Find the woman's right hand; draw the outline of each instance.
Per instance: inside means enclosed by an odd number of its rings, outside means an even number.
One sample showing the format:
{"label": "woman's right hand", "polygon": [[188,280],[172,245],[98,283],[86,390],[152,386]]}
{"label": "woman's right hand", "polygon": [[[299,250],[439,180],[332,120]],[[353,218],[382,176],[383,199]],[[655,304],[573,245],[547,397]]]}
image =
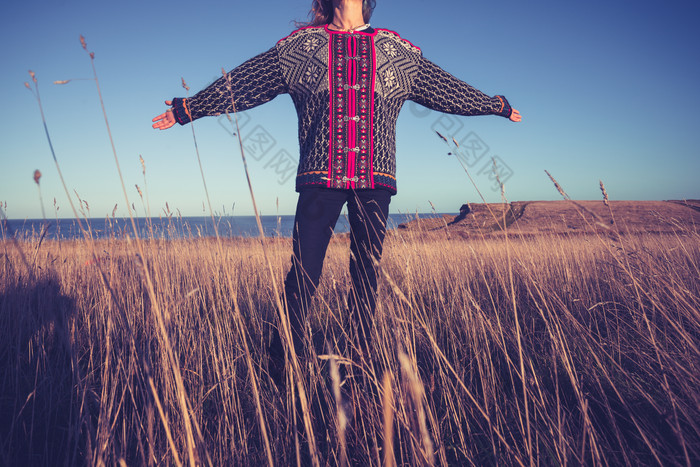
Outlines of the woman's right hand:
{"label": "woman's right hand", "polygon": [[[173,126],[176,122],[172,109],[168,109],[168,110],[152,119],[153,125],[151,126],[155,129],[164,130],[169,128]],[[166,100],[165,103],[166,105],[171,106],[173,101]]]}

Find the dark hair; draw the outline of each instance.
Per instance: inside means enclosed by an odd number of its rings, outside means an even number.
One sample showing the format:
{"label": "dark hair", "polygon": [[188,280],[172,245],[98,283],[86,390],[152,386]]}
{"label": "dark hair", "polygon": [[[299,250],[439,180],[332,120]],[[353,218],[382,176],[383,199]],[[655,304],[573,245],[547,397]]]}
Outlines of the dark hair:
{"label": "dark hair", "polygon": [[[310,20],[307,22],[296,22],[296,27],[315,26],[319,26],[329,24],[333,21],[334,13],[333,0],[313,0],[311,9],[309,13]],[[376,0],[363,0],[363,16],[365,23],[369,22],[371,16],[376,4]]]}

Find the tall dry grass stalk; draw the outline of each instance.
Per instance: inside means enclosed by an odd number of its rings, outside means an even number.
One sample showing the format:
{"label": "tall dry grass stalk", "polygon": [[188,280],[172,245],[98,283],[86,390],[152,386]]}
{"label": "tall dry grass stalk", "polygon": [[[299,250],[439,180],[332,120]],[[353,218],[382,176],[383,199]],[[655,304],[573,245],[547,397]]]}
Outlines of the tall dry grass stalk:
{"label": "tall dry grass stalk", "polygon": [[[88,51],[84,37],[80,35],[80,43],[84,50],[89,54],[99,98],[112,149],[132,224],[133,232],[137,242],[139,253],[137,257],[147,288],[164,347],[169,360],[169,367],[172,371],[174,382],[176,398],[180,406],[181,412],[185,427],[188,457],[191,464],[195,464],[195,444],[188,412],[186,396],[184,387],[178,365],[175,359],[163,321],[163,317],[158,304],[147,264],[143,247],[140,241],[132,213],[129,207],[129,202],[119,164],[117,155],[101,93],[94,63],[94,53]],[[33,88],[28,83],[24,84],[35,96],[39,105],[41,115],[46,135],[56,167],[80,229],[90,248],[93,258],[91,262],[99,271],[103,286],[109,291],[116,307],[120,312],[122,321],[129,330],[129,317],[125,311],[125,306],[111,285],[106,273],[102,267],[88,228],[84,228],[67,189],[52,145],[43,111],[36,78],[34,73],[30,71],[30,75],[34,84]],[[97,421],[97,431],[94,439],[88,438],[87,443],[93,462],[101,462],[106,438],[105,433],[105,418],[111,414],[101,411]],[[142,383],[149,373],[141,358],[140,365],[143,369],[137,373]],[[74,373],[80,370],[75,360],[77,356],[71,351],[71,357],[74,361],[73,366]],[[92,419],[87,417],[88,431],[92,434]],[[139,354],[133,339],[130,346],[133,352]],[[108,391],[103,390],[101,394],[101,401],[109,396]],[[111,349],[111,336],[107,340],[107,352]],[[79,381],[83,381],[79,373],[74,377]],[[153,396],[158,402],[158,395],[154,390]],[[205,450],[204,454],[208,458],[206,447],[202,446]],[[89,206],[85,200],[85,206],[89,211]],[[175,459],[179,465],[179,460],[176,454]],[[105,371],[109,368],[108,359]],[[107,328],[112,328],[109,322]],[[66,81],[58,83],[63,85]],[[83,202],[81,199],[81,212]],[[175,451],[174,446],[170,447]]]}
{"label": "tall dry grass stalk", "polygon": [[[450,140],[439,132],[436,131],[437,136],[444,141],[450,150],[449,155],[455,155],[457,160],[463,169],[473,187],[482,201],[486,205],[489,212],[496,223],[500,228],[499,220],[496,214],[492,210],[489,204],[487,203],[478,186],[475,182],[463,161],[464,156],[462,155],[460,146],[456,139],[452,136],[452,142],[454,146],[450,146]],[[495,159],[494,162],[494,173],[495,169]],[[502,228],[506,227],[504,223]],[[503,184],[501,184],[501,188],[503,188]]]}
{"label": "tall dry grass stalk", "polygon": [[[175,397],[179,406],[185,432],[187,454],[190,466],[206,459],[211,466],[211,461],[205,445],[197,446],[195,439],[195,429],[201,440],[200,429],[190,416],[190,410],[187,393],[178,360],[176,358],[165,323],[166,317],[157,298],[148,265],[143,245],[140,238],[123,178],[100,87],[95,65],[95,53],[88,50],[85,39],[81,34],[80,39],[82,47],[89,55],[95,83],[110,143],[132,227],[134,237],[140,258],[139,260],[151,302],[154,316],[168,361],[174,383]],[[203,453],[194,451],[199,451],[198,447],[203,448]]]}
{"label": "tall dry grass stalk", "polygon": [[393,441],[394,433],[394,404],[391,374],[385,373],[383,380],[383,391],[384,395],[383,400],[384,420],[384,467],[394,467],[396,464]]}
{"label": "tall dry grass stalk", "polygon": [[[258,374],[254,365],[248,343],[248,334],[243,323],[236,291],[233,285],[234,283],[232,276],[227,269],[226,278],[229,286],[234,292],[233,298],[234,318],[237,331],[245,352],[245,359],[255,399],[259,425],[262,436],[268,464],[271,467],[274,465],[274,461],[270,444],[267,425],[262,408]],[[215,234],[217,248],[220,256],[227,258],[229,254],[224,250],[212,207],[201,162],[200,152],[199,151],[193,121],[190,124],[196,154],[211,218]],[[183,88],[189,93],[189,89],[183,77],[181,79]],[[255,208],[255,201],[251,188],[251,194]],[[249,175],[245,166],[246,176]],[[244,158],[242,147],[241,145],[241,152]],[[260,224],[258,215],[258,224]],[[255,210],[257,216],[257,208]]]}
{"label": "tall dry grass stalk", "polygon": [[[257,225],[262,249],[268,269],[272,286],[274,302],[277,310],[278,324],[278,331],[281,335],[287,354],[286,366],[288,375],[295,382],[301,409],[303,422],[309,448],[312,464],[316,466],[320,465],[316,444],[316,438],[310,417],[310,409],[306,391],[304,379],[300,363],[293,344],[291,328],[288,311],[282,303],[277,278],[265,245],[265,236],[248,169],[238,119],[232,84],[230,75],[222,68],[222,73],[226,80],[231,102],[234,123],[245,174],[250,194]],[[296,413],[296,405],[294,405],[294,392],[292,391],[293,413]],[[227,113],[227,117],[231,122],[231,116]],[[299,463],[299,457],[297,453],[297,463]],[[296,415],[293,416],[296,421]]]}

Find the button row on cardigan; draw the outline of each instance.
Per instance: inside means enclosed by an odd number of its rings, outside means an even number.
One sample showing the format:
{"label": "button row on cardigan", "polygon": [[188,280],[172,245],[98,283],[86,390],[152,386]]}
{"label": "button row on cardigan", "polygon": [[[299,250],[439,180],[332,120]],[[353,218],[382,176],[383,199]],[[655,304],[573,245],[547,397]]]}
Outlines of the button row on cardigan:
{"label": "button row on cardigan", "polygon": [[357,176],[353,176],[355,177],[350,178],[346,176],[345,175],[342,179],[343,182],[349,182],[347,181],[357,182],[359,181],[359,177]]}
{"label": "button row on cardigan", "polygon": [[351,88],[355,90],[359,90],[360,89],[360,85],[356,84],[351,86],[352,85],[345,84],[344,87],[345,90],[351,89]]}
{"label": "button row on cardigan", "polygon": [[358,147],[354,147],[352,148],[348,147],[344,147],[344,152],[351,152],[349,151],[355,152],[359,152],[360,148]]}
{"label": "button row on cardigan", "polygon": [[358,116],[349,117],[344,115],[343,120],[347,122],[347,121],[352,120],[356,122],[358,122],[360,121],[360,117]]}

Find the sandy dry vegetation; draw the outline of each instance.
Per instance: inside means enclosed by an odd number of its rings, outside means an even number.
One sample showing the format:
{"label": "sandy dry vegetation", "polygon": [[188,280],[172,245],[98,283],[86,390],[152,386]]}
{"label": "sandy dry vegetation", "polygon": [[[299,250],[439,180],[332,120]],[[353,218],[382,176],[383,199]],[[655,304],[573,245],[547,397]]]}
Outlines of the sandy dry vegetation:
{"label": "sandy dry vegetation", "polygon": [[440,232],[465,237],[489,235],[503,236],[503,223],[516,235],[538,235],[543,233],[565,235],[589,234],[596,230],[602,233],[612,231],[614,235],[661,233],[670,233],[686,229],[697,232],[700,228],[700,200],[673,200],[671,201],[610,201],[608,207],[602,201],[577,201],[576,204],[566,201],[532,201],[505,203],[470,203],[470,214],[463,217],[452,215],[445,215],[436,219],[421,219],[417,222],[409,222],[401,225],[403,229],[425,232]]}
{"label": "sandy dry vegetation", "polygon": [[[133,240],[13,242],[7,238],[0,247],[0,462],[6,465],[114,464],[166,465],[196,462],[213,465],[320,464],[392,465],[639,464],[690,465],[700,461],[700,239],[694,225],[697,213],[685,206],[660,203],[667,211],[656,215],[652,208],[613,204],[616,222],[611,230],[586,226],[588,235],[568,235],[585,227],[554,203],[530,203],[506,231],[491,237],[488,225],[468,239],[445,227],[442,219],[398,230],[387,238],[374,339],[369,356],[346,349],[341,345],[350,327],[345,304],[349,284],[347,236],[333,239],[309,323],[313,350],[307,362],[289,369],[293,384],[280,391],[267,374],[267,344],[271,326],[276,323],[283,276],[289,265],[290,240],[229,240],[144,241],[140,248]],[[691,211],[684,224],[669,222],[663,235],[626,227],[622,236],[616,227],[635,225],[633,219],[678,218]],[[517,224],[538,225],[553,232],[520,236]],[[344,384],[332,377],[334,363],[348,374]],[[443,228],[427,235],[431,222],[443,222]]]}

